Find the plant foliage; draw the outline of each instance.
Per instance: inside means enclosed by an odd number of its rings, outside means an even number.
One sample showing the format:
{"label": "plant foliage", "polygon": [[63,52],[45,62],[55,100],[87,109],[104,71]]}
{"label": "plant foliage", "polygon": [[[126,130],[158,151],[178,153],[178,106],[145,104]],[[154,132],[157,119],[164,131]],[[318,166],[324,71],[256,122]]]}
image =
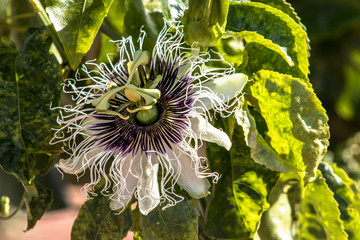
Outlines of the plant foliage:
{"label": "plant foliage", "polygon": [[[233,142],[230,151],[210,142],[206,147],[206,155],[210,162],[210,170],[222,175],[218,182],[211,185],[211,194],[206,198],[195,200],[185,193],[185,199],[175,206],[162,210],[161,205],[146,216],[142,216],[135,204],[120,213],[110,210],[108,199],[99,190],[83,204],[72,229],[72,239],[120,239],[126,236],[131,229],[136,239],[249,239],[285,239],[281,232],[286,232],[292,239],[360,239],[360,194],[356,183],[341,169],[334,164],[322,162],[328,147],[330,135],[326,113],[315,93],[309,78],[309,41],[306,30],[292,6],[284,0],[225,1],[211,0],[200,3],[196,0],[183,1],[99,0],[46,0],[43,6],[39,1],[31,1],[41,19],[43,27],[29,28],[23,36],[23,42],[17,46],[7,37],[0,37],[0,166],[6,172],[15,176],[25,189],[24,197],[28,216],[28,230],[32,228],[52,204],[52,193],[38,183],[38,177],[47,173],[56,161],[61,148],[56,145],[49,145],[56,123],[57,112],[50,109],[60,105],[61,85],[68,76],[73,77],[75,69],[91,56],[95,56],[99,61],[118,60],[115,43],[107,40],[131,36],[136,39],[142,29],[147,33],[142,49],[151,51],[164,24],[163,18],[169,21],[183,21],[185,34],[191,33],[191,40],[202,41],[202,51],[209,51],[209,57],[216,51],[240,73],[246,74],[250,80],[243,90],[241,100],[234,104],[234,114],[225,118],[218,116],[212,120],[213,125],[224,130]],[[207,9],[200,9],[206,14],[197,19],[193,15],[198,9],[184,10],[189,7],[206,6],[205,2],[209,4]],[[322,35],[330,34],[330,27],[315,26],[315,33]],[[351,99],[344,98],[340,104],[341,110]],[[348,74],[359,74],[348,65]],[[281,206],[286,206],[287,212],[280,216]],[[355,52],[352,56],[355,62],[359,60],[359,54]],[[198,25],[201,29],[195,34],[191,29]],[[275,221],[292,222],[279,226]],[[356,18],[352,11],[348,18]],[[357,3],[349,1],[355,7],[359,8]],[[335,0],[330,4],[340,4]],[[331,22],[337,23],[335,16]],[[222,10],[218,13],[215,6]]]}

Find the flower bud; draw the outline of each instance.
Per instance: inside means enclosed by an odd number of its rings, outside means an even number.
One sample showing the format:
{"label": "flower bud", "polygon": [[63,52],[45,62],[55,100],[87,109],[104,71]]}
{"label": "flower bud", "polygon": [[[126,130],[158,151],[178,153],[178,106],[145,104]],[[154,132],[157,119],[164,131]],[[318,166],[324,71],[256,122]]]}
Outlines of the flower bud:
{"label": "flower bud", "polygon": [[189,8],[184,12],[184,16],[182,18],[182,23],[184,26],[184,32],[185,40],[188,45],[192,45],[192,44],[197,41],[202,48],[206,48],[211,46],[215,46],[224,33],[226,22],[229,6],[229,0],[189,0]]}
{"label": "flower bud", "polygon": [[9,215],[10,211],[10,198],[7,196],[3,196],[1,197],[0,210],[0,215],[4,215],[5,216]]}

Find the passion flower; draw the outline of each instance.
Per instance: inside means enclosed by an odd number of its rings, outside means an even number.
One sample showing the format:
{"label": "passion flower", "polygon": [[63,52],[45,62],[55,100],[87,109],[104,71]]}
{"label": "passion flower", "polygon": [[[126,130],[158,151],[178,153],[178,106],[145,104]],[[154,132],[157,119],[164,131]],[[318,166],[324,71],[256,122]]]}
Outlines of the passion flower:
{"label": "passion flower", "polygon": [[[209,54],[199,52],[198,47],[187,47],[183,41],[182,25],[165,26],[158,38],[151,55],[147,51],[142,49],[142,43],[145,37],[144,31],[139,37],[139,50],[135,50],[131,37],[118,41],[120,60],[115,64],[110,63],[108,67],[105,63],[96,64],[89,61],[81,70],[89,76],[81,79],[79,71],[76,79],[68,80],[64,88],[66,92],[74,94],[75,106],[65,106],[60,108],[59,124],[63,126],[56,131],[51,143],[62,142],[69,157],[58,162],[57,167],[68,173],[80,176],[88,169],[92,181],[83,187],[88,191],[102,179],[105,179],[106,183],[102,193],[110,198],[110,207],[115,210],[122,210],[128,205],[133,196],[137,199],[140,212],[146,215],[161,202],[164,208],[174,205],[184,198],[175,192],[174,187],[176,183],[185,190],[194,198],[207,197],[210,184],[208,178],[216,182],[219,175],[210,171],[206,158],[198,156],[198,150],[204,141],[213,142],[230,150],[231,142],[226,133],[212,126],[208,121],[211,117],[208,110],[212,109],[224,116],[230,114],[229,101],[238,95],[247,81],[245,74],[234,73],[233,67],[222,69],[206,68],[208,64],[217,60],[211,59]],[[92,84],[80,87],[78,82],[91,80]],[[96,68],[96,70],[89,70],[86,65]]]}

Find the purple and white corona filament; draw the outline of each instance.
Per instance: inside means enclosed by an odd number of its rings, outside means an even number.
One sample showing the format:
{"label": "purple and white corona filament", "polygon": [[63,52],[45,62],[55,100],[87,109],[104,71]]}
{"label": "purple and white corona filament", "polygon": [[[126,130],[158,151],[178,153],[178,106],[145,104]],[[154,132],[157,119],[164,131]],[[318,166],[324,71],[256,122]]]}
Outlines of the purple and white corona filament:
{"label": "purple and white corona filament", "polygon": [[[232,67],[224,69],[210,69],[205,66],[212,61],[208,54],[199,52],[197,48],[185,48],[181,26],[176,25],[164,28],[160,34],[151,55],[141,47],[146,33],[141,34],[139,41],[140,49],[136,51],[131,37],[118,41],[120,58],[119,63],[108,66],[104,64],[86,63],[97,70],[82,69],[89,77],[83,78],[78,77],[74,80],[69,80],[63,90],[72,94],[77,105],[61,107],[59,122],[62,126],[55,133],[52,143],[62,142],[69,158],[60,160],[57,166],[65,172],[80,176],[88,169],[92,181],[83,187],[88,191],[104,177],[106,183],[102,193],[111,199],[110,207],[115,210],[123,210],[134,196],[138,201],[139,210],[146,215],[160,203],[165,207],[172,206],[183,198],[175,193],[174,187],[177,183],[194,198],[201,198],[208,195],[209,182],[207,178],[211,176],[214,182],[218,179],[218,174],[210,172],[206,158],[198,156],[198,150],[204,141],[213,142],[230,150],[231,142],[226,133],[212,126],[208,121],[210,117],[208,110],[212,108],[223,116],[230,114],[227,102],[238,95],[247,81],[247,76],[235,72]],[[78,87],[78,82],[91,80],[92,84]]]}

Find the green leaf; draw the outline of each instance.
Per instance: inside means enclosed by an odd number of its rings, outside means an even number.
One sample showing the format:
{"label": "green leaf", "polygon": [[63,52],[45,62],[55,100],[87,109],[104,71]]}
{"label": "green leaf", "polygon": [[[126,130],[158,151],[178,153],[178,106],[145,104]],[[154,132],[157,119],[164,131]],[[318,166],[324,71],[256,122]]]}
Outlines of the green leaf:
{"label": "green leaf", "polygon": [[295,11],[291,4],[286,2],[285,0],[252,0],[252,2],[259,2],[270,6],[276,8],[280,10],[284,13],[288,15],[290,17],[298,24],[302,26],[305,31],[305,26],[302,25],[300,18]]}
{"label": "green leaf", "polygon": [[[249,76],[261,69],[275,70],[284,73],[288,73],[294,75],[298,75],[292,67],[294,64],[292,60],[282,48],[278,45],[258,34],[256,32],[242,31],[243,32],[229,33],[223,37],[217,46],[217,50],[220,54],[224,54],[224,59],[228,62],[238,67],[240,72],[246,72]],[[256,54],[252,54],[255,52],[256,50]]]}
{"label": "green leaf", "polygon": [[20,138],[20,133],[17,124],[19,120],[18,108],[17,107],[18,103],[16,87],[17,89],[15,74],[15,62],[17,54],[17,51],[14,44],[6,38],[2,37],[0,39],[0,57],[1,61],[0,68],[0,165],[6,172],[11,173],[20,178],[26,179],[22,171],[25,169],[25,160],[23,156],[22,144]]}
{"label": "green leaf", "polygon": [[198,239],[198,212],[194,201],[185,199],[181,202],[176,204],[176,205],[163,210],[159,207],[150,212],[147,216],[140,214],[139,218],[140,224],[140,236],[144,239],[170,239],[177,240]]}
{"label": "green leaf", "polygon": [[258,230],[258,234],[261,239],[271,240],[280,239],[293,239],[292,235],[293,235],[292,230],[293,220],[296,215],[298,209],[299,199],[301,198],[303,190],[303,183],[298,173],[293,171],[294,172],[289,172],[281,173],[276,184],[273,188],[270,194],[268,199],[270,207],[262,216],[260,226]]}
{"label": "green leaf", "polygon": [[98,195],[88,200],[82,205],[77,217],[72,228],[71,239],[82,240],[95,240],[99,239],[103,240],[122,239],[126,236],[132,224],[131,210],[127,208],[120,214],[110,209],[108,197],[102,195],[100,192]]}
{"label": "green leaf", "polygon": [[[113,31],[120,36],[124,36],[124,30],[125,8],[125,4],[126,0],[117,0],[119,1],[114,1],[109,10],[107,16],[104,20],[104,23]],[[117,51],[117,43],[109,41],[114,40],[120,40],[118,39],[112,39],[105,34],[101,34],[101,44],[99,56],[97,58],[98,63],[104,62],[108,62],[109,58],[112,61],[119,58],[119,55]]]}
{"label": "green leaf", "polygon": [[51,191],[45,188],[40,185],[30,184],[32,185],[24,185],[25,191],[25,204],[26,206],[28,223],[26,231],[27,231],[34,227],[36,223],[50,207],[52,203],[53,198],[52,193]]}
{"label": "green leaf", "polygon": [[[253,111],[250,112],[247,104],[243,103],[242,107],[235,111],[235,116],[239,125],[242,126],[246,140],[246,144],[251,148],[251,158],[256,162],[264,165],[268,168],[274,170],[282,172],[289,171],[298,170],[295,163],[291,163],[278,154],[265,140],[261,128],[265,127],[261,125],[265,125],[266,131],[268,131],[266,124],[261,122],[256,122],[252,114],[256,116],[260,116],[257,112]],[[264,121],[266,120],[260,119]]]}
{"label": "green leaf", "polygon": [[34,226],[37,221],[51,204],[51,194],[34,183],[35,176],[46,174],[53,165],[55,158],[55,146],[50,146],[49,141],[53,133],[51,129],[56,123],[56,113],[50,110],[50,104],[57,105],[60,97],[60,85],[62,78],[58,62],[50,51],[51,39],[45,28],[27,30],[27,37],[20,52],[16,55],[15,47],[7,40],[1,39],[0,46],[0,58],[4,61],[0,68],[0,113],[0,165],[5,171],[14,175],[24,186],[26,193],[26,202],[28,213],[28,230]]}
{"label": "green leaf", "polygon": [[298,224],[298,239],[324,239],[324,231],[326,235],[326,239],[347,240],[348,236],[344,230],[344,224],[340,217],[340,212],[338,208],[338,203],[335,201],[333,192],[329,189],[327,184],[320,171],[317,171],[317,178],[307,186],[304,199],[301,204],[300,209],[300,214]]}
{"label": "green leaf", "polygon": [[113,0],[96,0],[91,1],[81,0],[68,1],[56,0],[46,0],[46,11],[48,14],[50,19],[59,35],[61,42],[62,42],[70,64],[73,69],[77,68],[83,57],[90,48],[99,29],[104,19],[108,12]]}
{"label": "green leaf", "polygon": [[0,95],[8,97],[0,99],[0,122],[1,130],[0,139],[1,147],[0,153],[1,165],[6,171],[15,175],[21,181],[26,183],[34,178],[34,176],[45,174],[53,164],[51,156],[54,148],[48,144],[52,134],[51,126],[56,125],[56,114],[50,110],[50,103],[56,106],[59,101],[61,91],[60,86],[62,79],[61,73],[56,59],[53,54],[49,52],[51,41],[49,34],[43,28],[35,30],[28,31],[28,36],[23,45],[23,47],[15,58],[14,49],[10,50],[13,54],[8,54],[4,59],[10,60],[1,69],[1,75],[6,77],[0,80]]}
{"label": "green leaf", "polygon": [[125,12],[126,12],[125,6],[126,0],[118,0],[113,2],[111,6],[105,19],[105,23],[115,32],[119,35],[123,35],[124,27]]}
{"label": "green leaf", "polygon": [[349,177],[342,169],[338,168],[335,164],[331,163],[322,163],[319,165],[319,169],[324,177],[329,188],[334,194],[334,198],[337,202],[339,206],[338,207],[341,213],[340,218],[343,222],[345,229],[345,231],[348,235],[348,239],[352,240],[360,239],[360,196],[359,189],[355,182],[351,179]]}
{"label": "green leaf", "polygon": [[[295,75],[296,77],[300,77],[309,85],[307,78],[309,73],[309,69],[307,38],[306,32],[302,28],[302,27],[286,14],[277,9],[261,3],[253,2],[231,2],[227,22],[227,29],[233,31],[239,32],[244,31],[253,31],[263,36],[284,49],[291,58],[294,63],[295,67],[299,69],[301,75]],[[260,55],[253,53],[257,58]],[[262,68],[258,66],[259,70]]]}
{"label": "green leaf", "polygon": [[256,163],[250,158],[250,150],[246,145],[241,127],[235,125],[235,119],[232,117],[216,121],[215,125],[222,128],[231,138],[233,145],[229,152],[215,144],[207,143],[207,155],[210,161],[211,170],[220,173],[221,177],[217,184],[212,185],[214,189],[207,212],[207,217],[205,227],[205,234],[211,238],[224,239],[252,239],[257,229],[262,214],[269,206],[267,198],[277,179],[278,173],[271,171],[263,166]]}
{"label": "green leaf", "polygon": [[[279,171],[298,170],[307,172],[306,178],[313,178],[317,167],[327,149],[329,134],[329,129],[327,123],[328,119],[325,112],[316,96],[311,88],[310,88],[299,79],[286,75],[264,70],[257,73],[254,77],[254,81],[249,85],[249,93],[251,97],[246,98],[254,110],[250,113],[245,109],[237,112],[238,123],[244,127],[247,144],[252,148],[252,156],[255,161],[266,166],[271,169]],[[249,115],[262,119],[262,123],[257,122]],[[261,129],[261,123],[266,128]]]}
{"label": "green leaf", "polygon": [[[317,217],[317,213],[315,209],[313,201],[308,193],[301,201],[300,207],[298,213],[298,218],[296,224],[296,232],[295,230],[296,235],[295,239],[300,240],[327,240],[327,237],[324,228]],[[334,202],[331,203],[334,204]]]}

